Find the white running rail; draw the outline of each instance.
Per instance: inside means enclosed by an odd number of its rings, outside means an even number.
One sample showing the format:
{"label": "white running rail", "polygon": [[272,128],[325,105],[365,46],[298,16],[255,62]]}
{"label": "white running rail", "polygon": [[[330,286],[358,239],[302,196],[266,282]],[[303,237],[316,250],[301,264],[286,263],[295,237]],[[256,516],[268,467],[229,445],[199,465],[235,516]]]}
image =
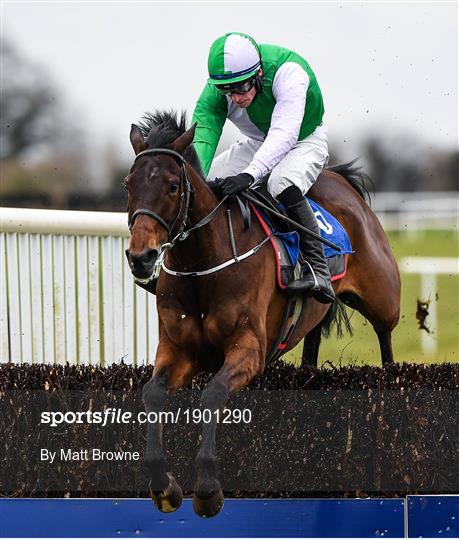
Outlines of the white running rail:
{"label": "white running rail", "polygon": [[155,297],[135,285],[124,255],[129,236],[126,214],[116,213],[0,208],[0,271],[1,279],[0,334],[0,362],[29,363],[58,363],[106,365],[123,361],[128,364],[140,365],[153,362],[158,339],[158,325]]}
{"label": "white running rail", "polygon": [[436,230],[454,230],[458,233],[459,225],[459,192],[377,192],[372,198],[372,208],[376,213],[385,230],[406,231],[414,232],[427,229]]}
{"label": "white running rail", "polygon": [[[420,300],[424,302],[429,302],[428,310],[429,314],[426,320],[426,325],[429,329],[430,333],[423,331],[421,335],[421,344],[423,352],[428,353],[435,353],[437,349],[438,331],[436,302],[437,288],[437,275],[444,274],[452,276],[459,274],[459,258],[439,257],[405,257],[399,263],[400,269],[403,273],[416,274],[421,275],[421,295]],[[457,302],[457,298],[452,300]]]}

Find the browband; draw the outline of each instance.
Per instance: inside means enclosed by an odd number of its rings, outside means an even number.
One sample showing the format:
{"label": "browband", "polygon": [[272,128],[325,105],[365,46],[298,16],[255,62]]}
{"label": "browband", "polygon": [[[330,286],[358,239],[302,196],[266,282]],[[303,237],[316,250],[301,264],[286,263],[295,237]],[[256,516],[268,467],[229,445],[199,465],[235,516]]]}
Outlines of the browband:
{"label": "browband", "polygon": [[179,164],[183,166],[185,165],[185,161],[182,155],[175,151],[171,149],[163,148],[155,148],[153,149],[147,149],[138,153],[135,158],[134,162],[139,158],[145,155],[158,154],[165,155],[169,155],[175,158]]}

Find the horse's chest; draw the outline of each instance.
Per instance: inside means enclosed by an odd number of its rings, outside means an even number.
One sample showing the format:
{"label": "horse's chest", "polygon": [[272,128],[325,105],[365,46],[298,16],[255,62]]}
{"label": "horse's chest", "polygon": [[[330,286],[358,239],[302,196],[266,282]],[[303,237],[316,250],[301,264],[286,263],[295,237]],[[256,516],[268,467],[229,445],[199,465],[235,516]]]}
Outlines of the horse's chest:
{"label": "horse's chest", "polygon": [[[170,339],[179,346],[196,348],[219,347],[225,339],[234,329],[241,317],[241,307],[243,303],[236,300],[234,291],[221,291],[220,294],[209,295],[208,291],[204,291],[198,303],[192,291],[175,291],[162,292],[158,297],[158,309],[160,318]],[[245,314],[246,309],[242,309]]]}
{"label": "horse's chest", "polygon": [[202,332],[202,324],[198,317],[183,306],[179,305],[171,305],[164,303],[158,305],[159,315],[164,328],[168,336],[177,346],[199,348],[202,346],[203,339]]}
{"label": "horse's chest", "polygon": [[221,313],[210,312],[197,314],[191,314],[182,309],[163,309],[160,309],[160,315],[165,329],[170,339],[177,345],[181,347],[192,347],[196,349],[201,349],[209,346],[218,347],[222,342],[234,329],[236,320],[231,316],[225,316]]}

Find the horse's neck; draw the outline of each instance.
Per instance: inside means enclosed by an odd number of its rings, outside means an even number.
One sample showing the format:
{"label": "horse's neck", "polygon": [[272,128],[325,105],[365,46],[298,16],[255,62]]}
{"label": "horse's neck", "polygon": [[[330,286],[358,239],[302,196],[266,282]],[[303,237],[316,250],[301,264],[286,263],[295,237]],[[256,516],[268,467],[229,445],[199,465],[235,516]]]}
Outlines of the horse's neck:
{"label": "horse's neck", "polygon": [[[209,263],[213,266],[218,263],[225,254],[229,247],[228,225],[224,207],[222,206],[209,223],[193,231],[185,241],[176,243],[171,253],[173,257],[182,264],[191,265],[195,262],[200,264]],[[193,203],[186,229],[192,228],[212,212],[219,202],[216,197],[193,169],[189,166],[188,170],[191,183],[194,189]]]}
{"label": "horse's neck", "polygon": [[205,180],[201,179],[191,166],[188,166],[189,177],[194,190],[193,207],[190,216],[191,226],[195,225],[212,211],[219,202],[217,198],[207,185]]}

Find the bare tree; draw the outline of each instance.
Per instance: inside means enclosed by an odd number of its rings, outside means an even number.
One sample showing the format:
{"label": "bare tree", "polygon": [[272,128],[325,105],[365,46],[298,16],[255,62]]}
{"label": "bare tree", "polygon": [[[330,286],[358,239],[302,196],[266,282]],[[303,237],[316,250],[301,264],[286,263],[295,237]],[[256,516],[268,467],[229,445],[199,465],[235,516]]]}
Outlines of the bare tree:
{"label": "bare tree", "polygon": [[2,40],[0,50],[1,72],[1,84],[0,107],[1,113],[0,156],[2,160],[27,155],[32,151],[39,152],[50,146],[55,138],[55,126],[58,121],[60,104],[56,88],[53,87],[48,75],[44,70],[23,58],[10,44]]}
{"label": "bare tree", "polygon": [[50,199],[55,206],[65,206],[69,194],[74,191],[84,189],[91,189],[91,181],[87,172],[87,158],[82,131],[78,125],[78,121],[71,117],[57,87],[45,69],[27,60],[9,43],[2,41],[0,50],[1,70],[1,87],[0,104],[1,116],[0,149],[2,180],[0,187],[0,194],[3,199],[13,196],[29,198],[34,194]]}

